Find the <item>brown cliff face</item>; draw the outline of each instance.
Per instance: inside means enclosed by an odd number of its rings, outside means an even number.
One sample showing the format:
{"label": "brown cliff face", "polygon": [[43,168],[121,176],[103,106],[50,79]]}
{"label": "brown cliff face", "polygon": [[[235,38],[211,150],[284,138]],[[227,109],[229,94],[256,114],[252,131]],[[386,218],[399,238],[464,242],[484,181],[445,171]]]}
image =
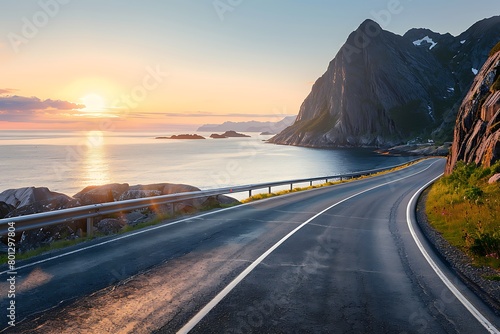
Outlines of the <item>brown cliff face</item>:
{"label": "brown cliff face", "polygon": [[475,78],[471,88],[460,106],[454,131],[454,139],[451,151],[447,161],[446,174],[450,174],[458,161],[471,162],[487,167],[500,159],[500,51],[496,51],[488,59]]}

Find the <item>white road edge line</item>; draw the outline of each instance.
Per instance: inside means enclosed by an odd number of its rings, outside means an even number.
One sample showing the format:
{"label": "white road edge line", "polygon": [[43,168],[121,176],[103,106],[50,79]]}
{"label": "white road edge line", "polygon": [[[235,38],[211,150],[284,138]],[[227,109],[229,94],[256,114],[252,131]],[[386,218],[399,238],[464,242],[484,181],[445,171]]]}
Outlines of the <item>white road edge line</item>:
{"label": "white road edge line", "polygon": [[417,235],[413,227],[414,223],[412,216],[414,203],[421,193],[431,184],[441,177],[444,174],[442,174],[430,181],[416,192],[409,201],[406,214],[408,227],[413,238],[420,251],[429,264],[437,275],[448,288],[464,306],[484,327],[489,333],[500,334],[500,331],[491,323],[486,319],[480,311],[475,308],[472,304],[456,287],[444,274],[425,249]]}
{"label": "white road edge line", "polygon": [[439,161],[435,161],[423,170],[396,180],[390,181],[373,187],[352,195],[332,205],[310,218],[286,235],[253,262],[221,291],[177,332],[177,334],[187,334],[224,298],[269,255],[288,239],[307,224],[334,207],[338,205],[362,194],[389,184],[403,180],[421,173],[433,166],[433,165]]}

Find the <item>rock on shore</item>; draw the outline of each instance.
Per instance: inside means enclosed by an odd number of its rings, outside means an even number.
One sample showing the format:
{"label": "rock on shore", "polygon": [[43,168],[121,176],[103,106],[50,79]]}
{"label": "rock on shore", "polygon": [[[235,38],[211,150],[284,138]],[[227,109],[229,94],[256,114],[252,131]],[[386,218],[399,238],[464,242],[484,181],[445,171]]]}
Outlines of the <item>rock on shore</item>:
{"label": "rock on shore", "polygon": [[[53,192],[45,187],[29,187],[6,190],[0,193],[0,219],[87,205],[180,193],[200,191],[200,189],[193,186],[182,184],[162,183],[143,185],[130,185],[126,183],[115,183],[99,186],[89,186],[71,197],[61,193]],[[99,217],[94,221],[94,231],[104,234],[110,234],[115,233],[126,225],[133,225],[151,220],[160,215],[172,213],[192,213],[206,207],[216,207],[239,202],[232,198],[221,195],[187,200],[173,204],[167,204],[121,214]],[[26,231],[19,234],[17,246],[21,252],[36,248],[55,240],[66,239],[75,239],[81,237],[86,226],[84,219],[34,230]],[[1,241],[5,243],[4,237]]]}

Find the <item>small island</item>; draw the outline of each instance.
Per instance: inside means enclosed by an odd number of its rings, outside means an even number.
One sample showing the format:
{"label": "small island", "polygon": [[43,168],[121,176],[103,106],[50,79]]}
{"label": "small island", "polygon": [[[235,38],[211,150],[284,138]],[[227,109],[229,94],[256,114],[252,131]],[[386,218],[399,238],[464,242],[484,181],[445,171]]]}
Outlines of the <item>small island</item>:
{"label": "small island", "polygon": [[210,137],[210,138],[217,139],[222,139],[229,138],[223,135],[214,133],[215,134],[211,134]]}
{"label": "small island", "polygon": [[211,138],[215,139],[232,138],[247,137],[251,137],[251,136],[239,133],[235,131],[231,130],[229,131],[227,131],[222,134],[217,134],[215,133],[210,136]]}
{"label": "small island", "polygon": [[231,131],[227,131],[221,135],[229,138],[234,137],[251,137],[251,136],[240,133],[239,133],[235,131],[229,130]]}
{"label": "small island", "polygon": [[202,136],[195,134],[181,134],[179,135],[173,135],[170,137],[157,137],[154,139],[192,139],[196,140],[201,139],[207,139]]}

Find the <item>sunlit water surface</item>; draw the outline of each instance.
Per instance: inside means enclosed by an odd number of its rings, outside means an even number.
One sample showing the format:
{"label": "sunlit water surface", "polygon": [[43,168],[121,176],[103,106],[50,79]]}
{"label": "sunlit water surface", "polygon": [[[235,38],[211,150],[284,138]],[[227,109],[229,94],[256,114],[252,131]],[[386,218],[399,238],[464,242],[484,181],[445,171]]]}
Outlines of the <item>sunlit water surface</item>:
{"label": "sunlit water surface", "polygon": [[[366,149],[316,149],[268,144],[263,141],[271,137],[249,132],[250,138],[239,138],[196,140],[158,140],[156,136],[168,136],[175,133],[129,133],[121,132],[105,133],[97,131],[85,132],[2,131],[0,135],[0,191],[28,186],[47,187],[51,190],[73,195],[88,185],[98,185],[111,183],[147,184],[164,182],[189,184],[205,189],[291,179],[333,175],[394,165],[407,161],[411,158],[382,156]],[[208,138],[211,133],[199,133]]]}

